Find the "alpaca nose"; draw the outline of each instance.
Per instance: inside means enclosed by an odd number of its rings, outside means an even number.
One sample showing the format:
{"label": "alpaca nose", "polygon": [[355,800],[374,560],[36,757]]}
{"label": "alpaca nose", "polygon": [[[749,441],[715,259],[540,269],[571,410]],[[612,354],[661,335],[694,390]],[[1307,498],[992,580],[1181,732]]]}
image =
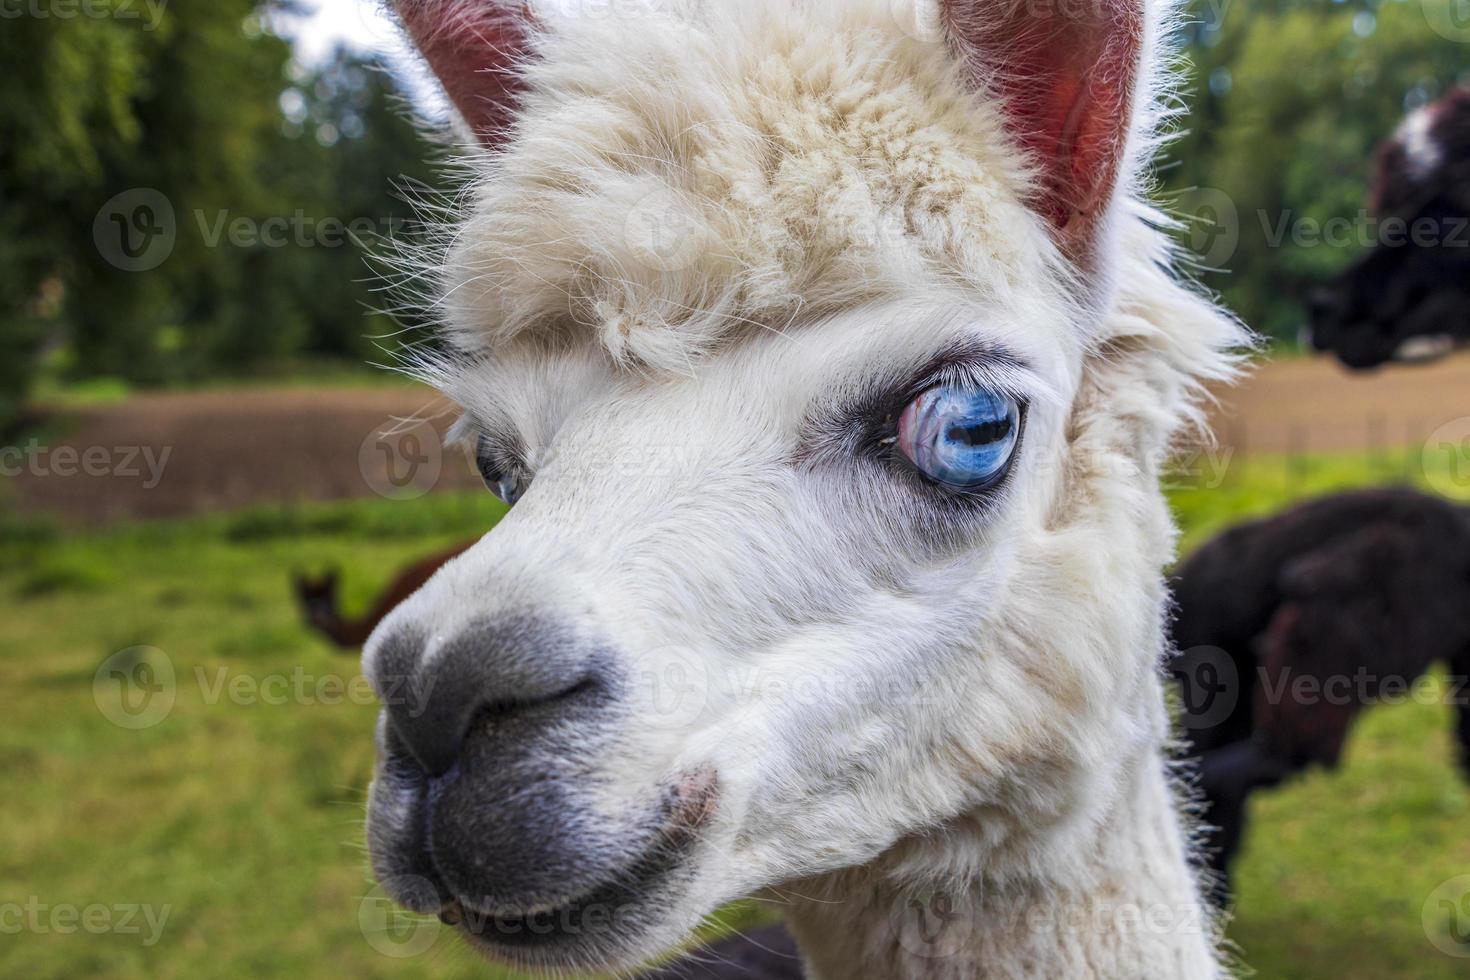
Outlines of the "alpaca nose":
{"label": "alpaca nose", "polygon": [[443,641],[428,643],[411,631],[399,631],[374,644],[371,676],[387,711],[389,730],[429,777],[440,777],[454,767],[471,732],[515,732],[522,736],[556,723],[563,713],[558,707],[603,686],[595,671],[596,649],[574,636],[570,630],[548,620],[517,617],[509,619],[473,622]]}

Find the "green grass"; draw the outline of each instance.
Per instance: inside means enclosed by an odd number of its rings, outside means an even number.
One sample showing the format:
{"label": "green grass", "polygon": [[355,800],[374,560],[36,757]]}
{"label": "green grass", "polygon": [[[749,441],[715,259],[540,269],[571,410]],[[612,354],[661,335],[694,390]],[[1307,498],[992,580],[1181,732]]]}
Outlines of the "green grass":
{"label": "green grass", "polygon": [[[358,926],[360,901],[370,891],[360,850],[361,806],[373,763],[368,738],[376,711],[366,698],[315,694],[315,678],[356,678],[356,659],[332,650],[299,625],[288,585],[289,569],[333,563],[345,567],[346,605],[356,609],[401,563],[489,526],[497,515],[489,495],[431,498],[405,505],[352,504],[134,527],[82,537],[43,532],[8,544],[0,596],[11,614],[0,640],[0,684],[8,693],[0,739],[0,770],[9,774],[0,857],[0,901],[25,902],[32,894],[50,905],[140,903],[172,909],[159,942],[146,948],[138,935],[28,934],[0,939],[0,975],[17,977],[323,975],[339,976],[486,975],[447,939],[407,966],[369,946]],[[93,675],[112,653],[142,644],[164,651],[177,676],[177,697],[171,712],[154,727],[129,731],[108,722],[94,702]],[[282,704],[209,701],[222,669],[229,680],[305,677],[309,696]]]}
{"label": "green grass", "polygon": [[[1237,915],[1229,931],[1245,962],[1266,980],[1381,980],[1433,980],[1470,977],[1470,962],[1440,953],[1425,936],[1425,903],[1441,881],[1470,873],[1470,790],[1458,770],[1452,732],[1454,708],[1440,703],[1412,703],[1370,708],[1355,726],[1341,768],[1334,772],[1315,771],[1279,789],[1252,798],[1248,839],[1236,869]],[[1198,477],[1182,479],[1169,497],[1183,530],[1186,550],[1236,521],[1272,513],[1288,502],[1351,487],[1389,483],[1414,484],[1465,499],[1467,489],[1444,468],[1414,452],[1390,451],[1366,457],[1250,457],[1234,461],[1217,487]],[[1442,910],[1434,909],[1430,920],[1443,930],[1450,924]]]}
{"label": "green grass", "polygon": [[[292,567],[343,566],[347,608],[359,608],[406,561],[490,527],[501,511],[487,494],[306,506],[78,533],[0,514],[0,603],[8,613],[0,639],[0,680],[6,722],[0,728],[0,772],[6,775],[0,827],[0,930],[6,927],[5,903],[102,907],[91,914],[122,916],[121,905],[139,903],[169,914],[157,943],[144,945],[147,934],[63,932],[50,928],[0,934],[0,977],[51,977],[499,977],[436,924],[383,919],[362,856],[361,808],[372,765],[370,734],[376,711],[359,686],[315,696],[316,678],[356,679],[356,659],[334,651],[300,625],[287,582]],[[1466,976],[1467,960],[1451,960],[1430,946],[1420,921],[1425,900],[1439,881],[1470,872],[1470,794],[1453,767],[1447,707],[1415,704],[1371,710],[1355,731],[1343,768],[1261,796],[1239,875],[1241,913],[1231,930],[1247,961],[1265,978],[1445,978]],[[1222,485],[1172,491],[1190,542],[1243,515],[1267,512],[1298,496],[1413,471],[1404,460],[1337,460],[1290,464],[1253,460],[1231,466]],[[94,678],[109,657],[141,645],[161,651],[175,672],[177,696],[169,713],[154,726],[130,731],[107,720],[94,697]],[[211,696],[216,684],[242,683],[247,696],[269,678],[304,684],[309,696],[276,704]],[[386,953],[417,926],[428,950],[407,958]],[[162,668],[159,652],[123,655]],[[102,704],[111,707],[115,684],[104,676]]]}

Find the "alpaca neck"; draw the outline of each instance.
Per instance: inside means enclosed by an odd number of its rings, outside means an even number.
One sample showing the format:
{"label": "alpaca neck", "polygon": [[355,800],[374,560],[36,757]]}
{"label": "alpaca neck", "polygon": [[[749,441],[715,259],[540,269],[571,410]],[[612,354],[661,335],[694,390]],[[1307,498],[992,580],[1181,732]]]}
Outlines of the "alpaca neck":
{"label": "alpaca neck", "polygon": [[[932,888],[905,886],[882,858],[870,866],[798,882],[779,890],[779,899],[789,904],[787,922],[801,947],[809,980],[841,980],[855,976],[877,980],[1069,977],[1120,980],[1204,980],[1225,975],[1215,955],[1216,935],[1186,860],[1183,830],[1160,751],[1145,751],[1127,771],[1132,785],[1119,797],[1088,846],[1054,864],[1058,874],[1018,870],[1002,875],[993,868],[967,876],[937,866],[929,877],[944,884]],[[995,817],[977,812],[955,821],[939,834],[959,847]]]}
{"label": "alpaca neck", "polygon": [[377,620],[370,617],[356,620],[346,619],[334,611],[330,617],[316,624],[319,630],[337,645],[347,648],[361,647],[370,635]]}

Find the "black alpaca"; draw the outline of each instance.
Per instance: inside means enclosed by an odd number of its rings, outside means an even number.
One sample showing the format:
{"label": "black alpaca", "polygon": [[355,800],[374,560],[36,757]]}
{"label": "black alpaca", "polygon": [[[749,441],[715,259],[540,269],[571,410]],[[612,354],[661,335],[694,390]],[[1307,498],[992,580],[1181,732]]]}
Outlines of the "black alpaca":
{"label": "black alpaca", "polygon": [[1352,719],[1365,705],[1399,698],[1435,661],[1448,664],[1464,765],[1470,770],[1470,582],[1470,510],[1409,489],[1380,489],[1339,494],[1308,502],[1268,518],[1232,527],[1198,549],[1179,567],[1172,581],[1175,600],[1173,673],[1180,685],[1187,754],[1198,756],[1199,780],[1212,830],[1205,855],[1218,875],[1217,899],[1226,897],[1229,866],[1240,845],[1248,794],[1312,765],[1336,766]]}
{"label": "black alpaca", "polygon": [[1310,340],[1317,349],[1334,353],[1347,367],[1367,369],[1395,360],[1415,360],[1436,356],[1470,341],[1470,90],[1460,89],[1414,112],[1379,150],[1369,208],[1376,221],[1375,245],[1327,286],[1314,291],[1309,302]]}

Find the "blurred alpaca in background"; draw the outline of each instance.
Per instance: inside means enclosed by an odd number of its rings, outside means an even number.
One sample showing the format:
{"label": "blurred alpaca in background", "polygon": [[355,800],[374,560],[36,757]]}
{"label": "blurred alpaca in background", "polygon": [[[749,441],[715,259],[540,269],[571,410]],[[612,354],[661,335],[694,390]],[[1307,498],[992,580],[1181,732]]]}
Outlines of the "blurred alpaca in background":
{"label": "blurred alpaca in background", "polygon": [[319,575],[297,574],[293,580],[293,586],[307,624],[344,650],[353,651],[359,649],[377,625],[389,612],[426,582],[441,567],[476,542],[468,541],[418,560],[399,573],[379,594],[362,616],[353,618],[342,616],[339,603],[339,572],[335,568]]}
{"label": "blurred alpaca in background", "polygon": [[1197,549],[1178,569],[1172,580],[1176,606],[1172,635],[1179,651],[1171,667],[1180,687],[1187,753],[1199,757],[1199,781],[1211,830],[1206,853],[1219,878],[1216,899],[1225,899],[1230,864],[1241,845],[1248,795],[1312,765],[1336,767],[1353,718],[1368,704],[1398,699],[1435,662],[1449,666],[1449,699],[1458,705],[1458,740],[1470,774],[1470,690],[1470,510],[1409,489],[1377,489],[1336,494],[1231,528]]}
{"label": "blurred alpaca in background", "polygon": [[1327,286],[1315,291],[1310,300],[1309,342],[1319,350],[1332,352],[1349,368],[1372,368],[1390,361],[1425,360],[1440,356],[1470,341],[1470,90],[1458,89],[1412,113],[1378,152],[1369,209],[1375,219],[1376,242],[1371,249]]}

